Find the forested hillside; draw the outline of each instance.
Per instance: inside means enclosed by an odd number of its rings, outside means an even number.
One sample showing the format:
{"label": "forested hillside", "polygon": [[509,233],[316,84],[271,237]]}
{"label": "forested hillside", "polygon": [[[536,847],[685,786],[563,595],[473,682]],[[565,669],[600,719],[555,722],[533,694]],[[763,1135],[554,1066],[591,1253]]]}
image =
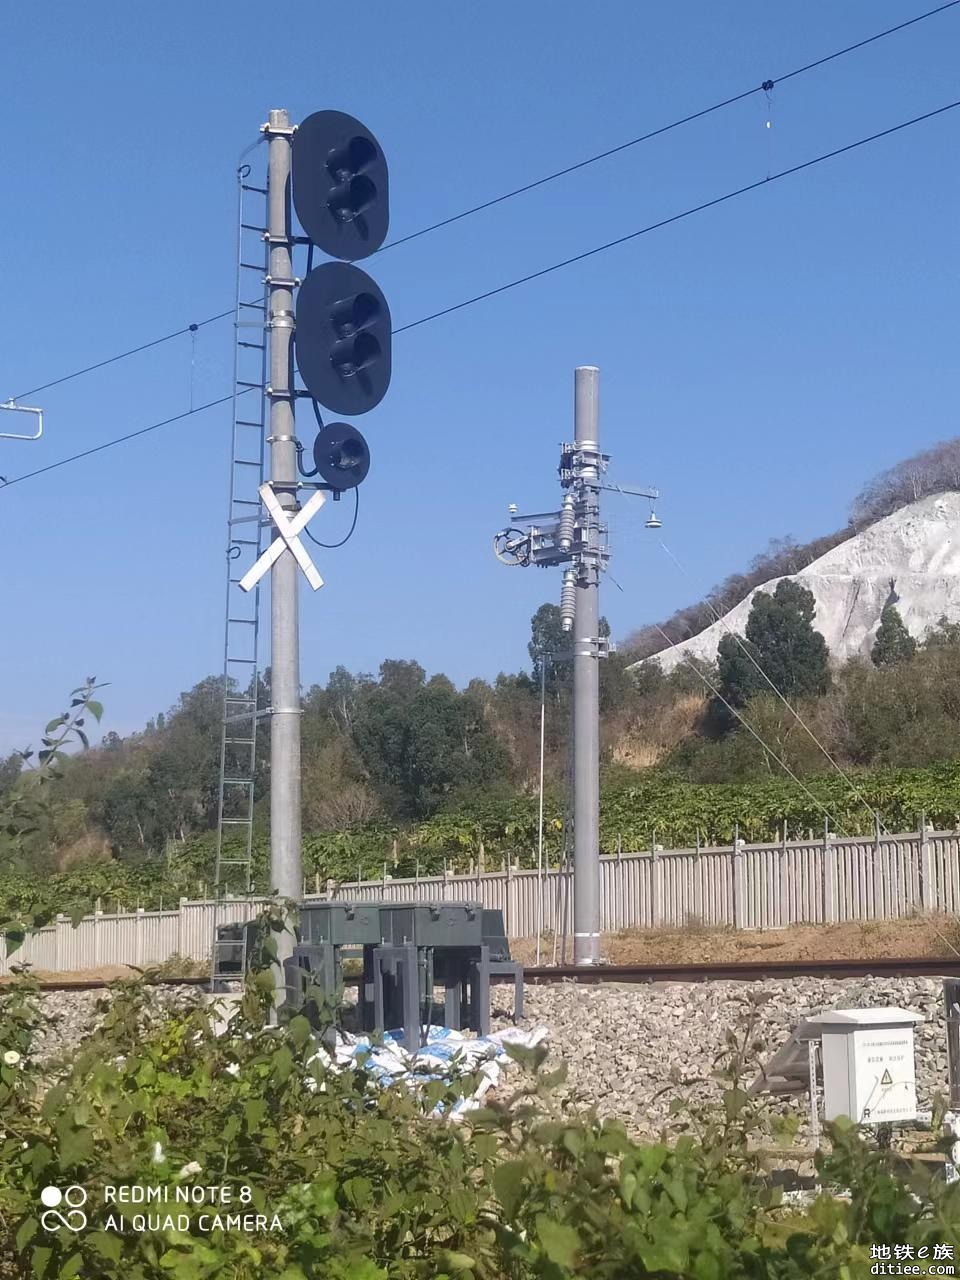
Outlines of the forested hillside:
{"label": "forested hillside", "polygon": [[[878,819],[891,830],[913,827],[923,814],[940,825],[960,825],[960,626],[941,622],[920,644],[908,634],[893,602],[884,609],[872,656],[837,664],[817,630],[813,596],[797,581],[755,595],[744,637],[723,636],[715,664],[686,660],[668,675],[642,659],[649,646],[643,637],[601,662],[602,850],[731,841],[735,831],[755,841],[808,831],[870,832]],[[412,658],[384,660],[376,674],[337,669],[303,694],[303,864],[310,881],[435,871],[447,865],[530,865],[536,853],[541,673],[546,661],[546,850],[553,860],[562,855],[566,818],[571,664],[549,658],[568,648],[556,605],[544,604],[531,619],[530,668],[457,687],[442,673],[429,674]],[[54,788],[40,785],[34,767],[65,730],[62,716],[48,725],[40,754],[26,761],[18,752],[0,762],[0,900],[10,907],[41,901],[47,911],[102,898],[128,905],[209,892],[213,882],[223,688],[221,676],[207,676],[129,738],[109,731],[109,687],[101,745],[53,757],[61,774]],[[960,487],[960,441],[953,441],[899,465],[867,486],[855,504],[851,525],[835,541],[925,494]],[[784,542],[720,590],[720,604],[824,551],[828,538],[800,549]],[[266,731],[259,735],[254,850],[258,886],[268,887],[270,743]],[[255,690],[261,708],[271,703],[269,670]],[[691,613],[676,624],[682,629],[700,625]]]}
{"label": "forested hillside", "polygon": [[746,598],[753,589],[773,579],[798,573],[833,549],[887,516],[929,495],[960,490],[960,437],[939,444],[899,463],[868,482],[852,504],[847,524],[834,532],[800,544],[789,535],[771,539],[766,550],[753,559],[746,570],[731,574],[699,601],[678,610],[666,621],[643,626],[631,634],[625,646],[640,659],[697,635]]}
{"label": "forested hillside", "polygon": [[[690,663],[665,677],[654,663],[626,672],[627,655],[614,655],[602,665],[603,791],[601,841],[604,851],[729,841],[735,833],[756,840],[823,830],[825,818],[835,832],[871,832],[877,815],[890,830],[914,827],[922,814],[944,826],[960,823],[960,627],[942,626],[919,647],[904,634],[894,607],[889,610],[873,656],[832,671],[801,588],[758,597],[746,639],[725,641],[716,667]],[[440,870],[444,866],[531,864],[536,853],[540,656],[563,645],[556,606],[544,605],[533,618],[532,670],[469,683],[463,691],[409,659],[384,661],[376,677],[339,668],[304,695],[303,800],[305,873],[311,881]],[[222,681],[210,676],[181,696],[173,707],[126,740],[108,732],[101,746],[68,757],[56,786],[18,831],[9,820],[0,839],[0,895],[7,907],[41,902],[52,911],[101,898],[128,906],[209,892],[213,882]],[[566,743],[570,709],[570,664],[550,663],[547,670],[546,849],[552,860],[561,855],[565,823]],[[258,885],[268,887],[270,735],[263,733],[259,758],[255,858]],[[0,813],[31,792],[33,775],[14,754],[0,768]],[[263,706],[269,702],[269,672],[258,693]]]}

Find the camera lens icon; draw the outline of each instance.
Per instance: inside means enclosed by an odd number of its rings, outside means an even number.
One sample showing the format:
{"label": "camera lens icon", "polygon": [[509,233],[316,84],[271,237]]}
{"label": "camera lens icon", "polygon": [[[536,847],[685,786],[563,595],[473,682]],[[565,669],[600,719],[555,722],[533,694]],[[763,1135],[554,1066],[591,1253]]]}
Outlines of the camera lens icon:
{"label": "camera lens icon", "polygon": [[63,1202],[70,1208],[80,1208],[86,1203],[87,1193],[83,1187],[73,1184],[62,1190],[55,1186],[50,1185],[43,1188],[40,1195],[41,1203],[48,1208],[56,1208]]}
{"label": "camera lens icon", "polygon": [[[46,1210],[41,1216],[41,1223],[46,1231],[57,1231],[62,1227],[77,1233],[87,1225],[87,1215],[80,1210],[87,1200],[87,1194],[84,1188],[74,1183],[63,1189],[50,1185],[43,1188],[40,1194],[40,1199]],[[59,1210],[62,1204],[69,1211],[64,1213]]]}

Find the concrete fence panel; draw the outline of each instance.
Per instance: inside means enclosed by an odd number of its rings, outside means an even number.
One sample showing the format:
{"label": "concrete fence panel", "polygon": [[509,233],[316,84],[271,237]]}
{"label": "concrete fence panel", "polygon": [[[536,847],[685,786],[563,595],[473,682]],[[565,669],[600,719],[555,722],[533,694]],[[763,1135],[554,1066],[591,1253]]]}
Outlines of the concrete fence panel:
{"label": "concrete fence panel", "polygon": [[[600,857],[600,927],[607,932],[630,928],[680,928],[692,923],[756,930],[785,928],[793,924],[894,919],[921,912],[960,913],[960,832],[924,832],[854,838],[823,837],[790,842],[610,855]],[[74,926],[65,915],[31,935],[13,956],[0,955],[0,975],[25,962],[35,969],[64,973],[118,965],[155,966],[177,956],[200,963],[209,962],[214,926],[248,919],[260,909],[264,900],[181,900],[176,909],[94,914]],[[542,899],[542,922],[545,933],[569,935],[572,928],[572,872],[549,868],[543,875],[510,867],[502,871],[332,884],[306,900],[475,901],[503,912],[508,937],[519,938],[535,934]]]}

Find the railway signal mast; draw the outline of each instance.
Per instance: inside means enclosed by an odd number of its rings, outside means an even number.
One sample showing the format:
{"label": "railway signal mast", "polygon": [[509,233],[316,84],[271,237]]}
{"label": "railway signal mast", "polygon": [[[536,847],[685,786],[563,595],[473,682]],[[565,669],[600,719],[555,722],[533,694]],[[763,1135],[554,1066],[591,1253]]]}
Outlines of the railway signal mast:
{"label": "railway signal mast", "polygon": [[[599,634],[599,579],[611,556],[606,529],[600,519],[600,491],[605,489],[655,500],[660,494],[655,490],[626,489],[601,483],[610,459],[599,447],[599,368],[586,365],[575,370],[575,442],[562,445],[559,473],[564,494],[559,511],[523,516],[512,514],[513,525],[495,535],[495,553],[502,562],[513,565],[547,567],[564,565],[560,609],[562,629],[571,634],[573,668],[574,962],[585,966],[600,962],[599,815],[599,660],[610,652],[608,641]],[[647,528],[661,526],[652,508]]]}
{"label": "railway signal mast", "polygon": [[[323,422],[320,408],[351,417],[367,412],[383,400],[391,377],[391,319],[385,297],[370,276],[352,264],[381,248],[389,223],[387,164],[376,137],[354,117],[335,111],[318,111],[295,127],[284,110],[273,110],[262,129],[268,152],[266,188],[246,183],[249,167],[240,166],[239,244],[245,231],[259,233],[265,248],[264,305],[242,302],[238,283],[237,348],[264,352],[261,381],[236,381],[229,536],[223,727],[216,881],[218,895],[232,884],[251,888],[251,848],[256,728],[260,715],[270,716],[271,888],[282,899],[298,900],[302,891],[300,730],[299,573],[317,590],[324,584],[299,536],[330,493],[335,501],[361,483],[370,469],[370,452],[362,433],[345,421]],[[258,586],[269,571],[271,587],[271,707],[257,711]],[[257,428],[257,418],[236,405],[246,391],[260,391],[269,411],[260,415],[260,461],[239,455],[238,428]],[[302,470],[304,447],[296,434],[296,401],[310,399],[318,428],[312,448],[314,469]],[[253,191],[266,197],[266,226],[245,222],[241,193]],[[259,309],[265,337],[262,344],[240,341],[245,306]],[[261,556],[259,538],[241,538],[234,526],[249,521],[273,529],[274,540]],[[236,657],[232,629],[244,625],[254,637],[253,650]],[[255,493],[239,497],[238,468],[258,468]],[[238,661],[254,672],[250,689],[242,696],[232,689]],[[237,617],[235,590],[254,594],[252,614]],[[283,983],[282,961],[292,953],[292,936],[278,938],[279,984]],[[246,851],[238,855],[224,838],[228,830],[235,846],[238,825],[246,830]],[[304,277],[294,274],[295,247],[308,248]],[[240,574],[244,546],[255,546],[254,563]],[[290,194],[304,234],[294,234]],[[313,265],[315,248],[336,260]],[[269,445],[269,480],[263,477],[264,445]],[[238,270],[257,270],[238,253]],[[302,508],[298,497],[303,490],[314,491]],[[214,942],[213,977],[217,978],[218,958]],[[303,385],[295,385],[294,362]]]}

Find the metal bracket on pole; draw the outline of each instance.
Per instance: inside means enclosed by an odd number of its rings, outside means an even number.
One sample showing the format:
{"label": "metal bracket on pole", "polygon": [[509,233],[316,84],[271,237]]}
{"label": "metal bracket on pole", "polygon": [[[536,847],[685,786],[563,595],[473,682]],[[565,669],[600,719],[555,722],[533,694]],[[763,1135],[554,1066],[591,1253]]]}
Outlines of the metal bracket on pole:
{"label": "metal bracket on pole", "polygon": [[18,404],[13,399],[0,404],[0,409],[10,411],[32,414],[36,416],[37,422],[37,428],[34,434],[11,433],[0,432],[0,439],[24,440],[29,441],[41,438],[43,429],[43,412],[42,408],[23,406]]}
{"label": "metal bracket on pole", "polygon": [[[250,723],[252,714],[248,713],[234,715],[225,717],[224,724],[241,723]],[[271,708],[265,708],[257,711],[253,717],[258,720],[266,718],[271,714]]]}
{"label": "metal bracket on pole", "polygon": [[581,638],[574,643],[573,655],[600,658],[608,658],[612,649],[608,637],[597,637],[595,638]]}

